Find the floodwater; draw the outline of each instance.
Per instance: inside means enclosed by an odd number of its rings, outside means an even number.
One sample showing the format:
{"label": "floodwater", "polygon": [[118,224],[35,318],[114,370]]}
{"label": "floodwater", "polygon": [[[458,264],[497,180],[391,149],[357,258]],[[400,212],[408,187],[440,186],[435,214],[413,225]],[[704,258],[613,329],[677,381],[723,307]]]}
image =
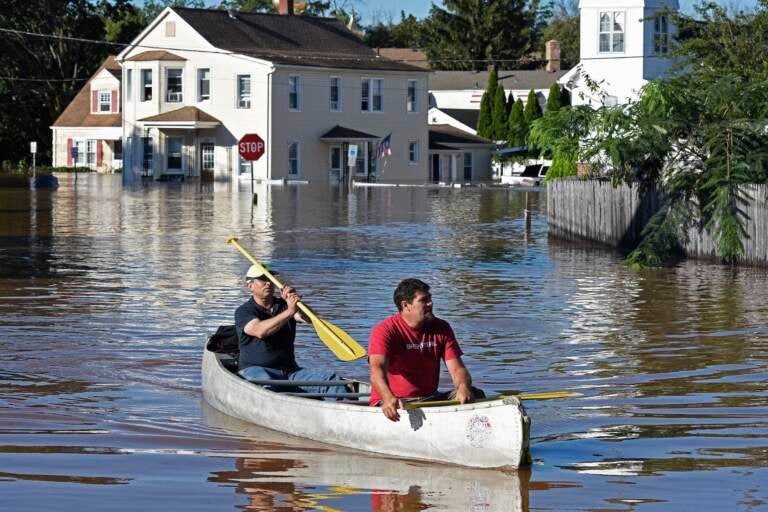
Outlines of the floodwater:
{"label": "floodwater", "polygon": [[[160,510],[344,510],[413,511],[425,509],[487,511],[768,510],[768,272],[689,262],[663,270],[639,272],[627,268],[613,251],[560,244],[547,239],[545,192],[490,189],[369,188],[352,191],[297,186],[257,188],[257,204],[251,201],[250,184],[239,189],[228,184],[153,184],[124,191],[117,176],[63,176],[56,192],[0,188],[0,507],[3,511]],[[453,324],[476,384],[487,390],[578,391],[579,397],[526,403],[533,420],[532,470],[509,473],[396,460],[301,440],[239,422],[208,407],[200,397],[200,361],[204,335],[231,321],[234,308],[247,297],[241,281],[248,262],[224,241],[232,235],[295,286],[314,309],[364,343],[373,324],[392,312],[391,291],[400,278],[417,275],[433,286],[436,313]],[[347,376],[366,377],[365,362],[341,363],[303,326],[299,363],[328,366]],[[526,206],[533,212],[529,231],[523,218]]]}

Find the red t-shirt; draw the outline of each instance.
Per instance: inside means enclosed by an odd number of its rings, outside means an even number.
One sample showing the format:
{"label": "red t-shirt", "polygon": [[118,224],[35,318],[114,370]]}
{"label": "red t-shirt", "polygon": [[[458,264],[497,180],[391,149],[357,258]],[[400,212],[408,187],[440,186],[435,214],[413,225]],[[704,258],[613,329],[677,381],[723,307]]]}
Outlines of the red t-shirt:
{"label": "red t-shirt", "polygon": [[[400,398],[410,398],[427,396],[437,391],[440,371],[440,359],[447,361],[463,355],[450,324],[443,320],[436,318],[418,330],[412,328],[402,318],[400,314],[395,314],[382,321],[373,330],[370,337],[368,351],[369,355],[381,355],[388,358],[388,383],[393,393]],[[370,404],[374,404],[382,398],[377,390],[372,387]]]}

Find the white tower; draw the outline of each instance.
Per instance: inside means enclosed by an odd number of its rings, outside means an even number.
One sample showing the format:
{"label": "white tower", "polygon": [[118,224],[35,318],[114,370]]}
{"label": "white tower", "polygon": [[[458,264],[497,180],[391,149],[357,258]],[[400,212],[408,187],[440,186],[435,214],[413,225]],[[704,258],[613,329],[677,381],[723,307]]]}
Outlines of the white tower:
{"label": "white tower", "polygon": [[[637,96],[639,89],[648,81],[664,75],[674,63],[667,56],[677,29],[671,24],[669,15],[655,16],[661,11],[679,9],[679,0],[580,0],[580,65],[569,72],[559,80],[571,91],[573,104],[612,105],[624,103]],[[589,90],[587,77],[599,85],[600,91],[596,93]]]}

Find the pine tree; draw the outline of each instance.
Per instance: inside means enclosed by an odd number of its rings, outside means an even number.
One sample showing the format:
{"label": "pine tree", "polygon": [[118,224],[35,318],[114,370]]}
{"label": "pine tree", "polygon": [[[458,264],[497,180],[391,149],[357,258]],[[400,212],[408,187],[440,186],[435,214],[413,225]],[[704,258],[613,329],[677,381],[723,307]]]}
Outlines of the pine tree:
{"label": "pine tree", "polygon": [[536,119],[542,117],[542,111],[537,98],[535,91],[531,89],[528,95],[527,102],[525,106],[525,119],[528,126]]}
{"label": "pine tree", "polygon": [[508,117],[511,112],[513,105],[514,107],[515,101],[514,94],[510,91],[508,95],[506,106],[506,113]]}
{"label": "pine tree", "polygon": [[508,121],[507,142],[510,147],[519,147],[527,145],[528,130],[528,126],[525,119],[524,108],[522,100],[518,99],[514,104],[510,112]]}
{"label": "pine tree", "polygon": [[546,110],[548,112],[555,112],[563,106],[562,102],[562,98],[561,91],[559,85],[555,81],[550,88],[548,98],[547,97]]}
{"label": "pine tree", "polygon": [[491,100],[487,91],[482,97],[480,110],[478,118],[478,123],[476,129],[478,135],[482,137],[489,138],[491,137],[492,125],[492,115]]}
{"label": "pine tree", "polygon": [[495,90],[495,96],[492,109],[492,140],[504,140],[507,135],[507,127],[506,98],[504,88],[499,84]]}
{"label": "pine tree", "polygon": [[489,74],[488,80],[486,88],[486,93],[488,93],[491,100],[491,106],[492,106],[496,96],[496,89],[498,86],[498,75],[497,71],[494,67]]}

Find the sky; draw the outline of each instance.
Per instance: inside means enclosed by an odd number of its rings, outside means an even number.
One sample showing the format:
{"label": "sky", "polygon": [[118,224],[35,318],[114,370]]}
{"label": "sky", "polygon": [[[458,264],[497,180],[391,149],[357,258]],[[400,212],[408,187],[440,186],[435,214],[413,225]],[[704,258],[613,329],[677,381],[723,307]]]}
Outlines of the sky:
{"label": "sky", "polygon": [[[428,15],[432,3],[442,4],[442,0],[346,0],[357,8],[362,16],[362,24],[367,25],[374,21],[389,21],[390,16],[396,23],[400,18],[400,12],[404,11],[406,15],[413,14],[418,18],[422,18]],[[757,0],[714,0],[720,4],[727,7],[736,6],[737,8],[748,9],[754,8]],[[692,6],[698,4],[701,0],[680,0],[681,11],[692,12]],[[220,4],[219,0],[205,0],[210,7]],[[139,0],[135,3],[143,4],[143,0]]]}

